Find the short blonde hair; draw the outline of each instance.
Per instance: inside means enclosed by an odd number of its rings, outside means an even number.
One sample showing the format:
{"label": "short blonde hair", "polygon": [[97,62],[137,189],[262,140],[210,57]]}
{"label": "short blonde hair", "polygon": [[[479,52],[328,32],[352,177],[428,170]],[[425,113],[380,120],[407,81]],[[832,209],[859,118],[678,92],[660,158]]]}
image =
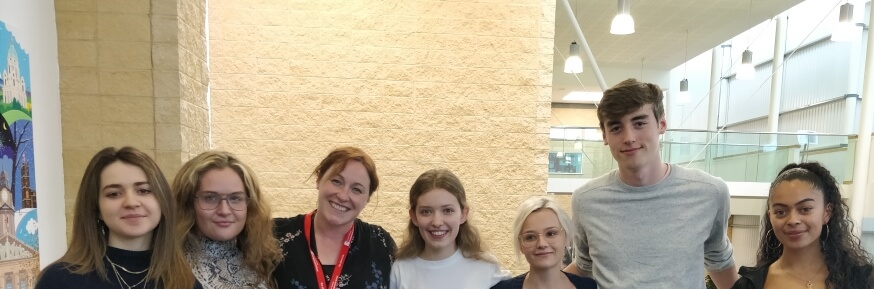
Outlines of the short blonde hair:
{"label": "short blonde hair", "polygon": [[550,197],[544,196],[534,196],[522,202],[517,210],[517,216],[514,225],[514,241],[513,243],[517,258],[521,258],[521,252],[520,235],[523,223],[531,213],[545,209],[552,210],[556,215],[562,228],[565,232],[566,240],[564,247],[567,247],[571,245],[572,236],[574,235],[574,228],[571,224],[571,220],[565,211],[564,212],[555,200]]}

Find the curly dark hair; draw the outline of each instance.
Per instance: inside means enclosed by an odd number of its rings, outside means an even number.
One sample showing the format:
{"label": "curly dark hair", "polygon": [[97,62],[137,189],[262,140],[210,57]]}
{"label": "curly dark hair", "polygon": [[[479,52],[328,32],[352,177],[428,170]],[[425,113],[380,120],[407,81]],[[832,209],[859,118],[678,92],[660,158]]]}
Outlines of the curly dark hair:
{"label": "curly dark hair", "polygon": [[[822,249],[829,275],[826,280],[826,288],[874,288],[874,275],[871,256],[862,248],[860,239],[852,233],[853,225],[847,214],[849,207],[842,201],[840,191],[836,180],[827,169],[817,162],[789,164],[782,169],[776,178],[771,184],[769,192],[769,202],[776,186],[783,182],[794,180],[800,180],[811,184],[815,189],[819,189],[823,194],[826,207],[832,206],[831,217],[823,229],[828,233],[819,235],[823,245]],[[783,254],[783,249],[775,235],[770,233],[772,226],[767,213],[762,218],[761,240],[757,255],[757,266],[767,266],[777,260]]]}

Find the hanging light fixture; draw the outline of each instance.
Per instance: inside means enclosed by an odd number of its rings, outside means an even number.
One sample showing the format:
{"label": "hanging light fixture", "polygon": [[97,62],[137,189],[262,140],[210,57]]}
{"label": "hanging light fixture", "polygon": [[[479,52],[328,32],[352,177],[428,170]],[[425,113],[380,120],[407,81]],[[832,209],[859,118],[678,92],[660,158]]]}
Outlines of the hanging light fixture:
{"label": "hanging light fixture", "polygon": [[630,0],[618,0],[618,11],[617,15],[613,18],[610,31],[611,34],[624,35],[631,34],[635,32],[635,27],[634,21],[630,14]]}
{"label": "hanging light fixture", "polygon": [[579,56],[579,50],[577,42],[572,42],[570,46],[570,50],[569,55],[565,61],[564,72],[567,73],[574,73],[574,74],[583,72],[583,67],[581,58]]}
{"label": "hanging light fixture", "polygon": [[748,35],[748,45],[742,54],[742,59],[741,64],[738,69],[736,75],[736,79],[751,79],[755,77],[756,72],[752,62],[752,51],[749,50],[749,46],[751,42],[749,39],[749,35],[751,28],[751,22],[752,0],[750,0],[749,12],[748,19],[748,31],[746,32]]}
{"label": "hanging light fixture", "polygon": [[688,79],[686,79],[686,69],[688,62],[688,30],[686,30],[686,45],[684,57],[684,63],[683,80],[681,80],[680,85],[679,93],[677,99],[678,104],[682,105],[686,104],[690,102],[690,96],[688,90]]}
{"label": "hanging light fixture", "polygon": [[752,62],[752,52],[747,48],[742,55],[742,59],[741,64],[737,72],[736,77],[738,79],[751,79],[755,77],[756,72]]}
{"label": "hanging light fixture", "polygon": [[680,83],[680,88],[677,100],[680,105],[686,104],[690,102],[690,96],[688,90],[688,79],[683,78]]}
{"label": "hanging light fixture", "polygon": [[853,40],[860,34],[858,30],[862,29],[856,25],[853,21],[853,5],[849,3],[846,3],[840,6],[839,22],[835,27],[832,34],[831,39],[833,41],[849,41]]}

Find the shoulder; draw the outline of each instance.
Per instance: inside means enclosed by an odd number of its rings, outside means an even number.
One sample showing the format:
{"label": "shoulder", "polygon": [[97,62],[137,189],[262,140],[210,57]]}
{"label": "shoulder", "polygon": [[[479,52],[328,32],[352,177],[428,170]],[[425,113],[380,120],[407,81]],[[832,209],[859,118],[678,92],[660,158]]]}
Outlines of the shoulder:
{"label": "shoulder", "polygon": [[572,284],[574,284],[575,288],[580,289],[589,289],[589,288],[593,289],[597,288],[597,284],[594,279],[586,277],[582,277],[574,274],[569,273],[562,271],[568,278]]}
{"label": "shoulder", "polygon": [[354,227],[356,231],[355,235],[357,240],[353,240],[353,246],[365,248],[378,256],[384,256],[388,257],[388,266],[394,261],[394,256],[397,250],[397,246],[390,234],[385,229],[378,225],[370,224],[359,219],[356,219]]}
{"label": "shoulder", "polygon": [[491,289],[517,289],[522,288],[523,282],[524,284],[524,279],[527,274],[528,273],[524,273],[519,275],[512,278],[503,280],[491,287]]}
{"label": "shoulder", "polygon": [[274,226],[277,228],[300,227],[302,227],[305,215],[304,214],[300,214],[294,217],[284,218],[273,218]]}
{"label": "shoulder", "polygon": [[720,178],[714,176],[699,169],[693,168],[687,168],[673,163],[671,168],[673,171],[672,176],[679,180],[690,182],[694,184],[699,184],[703,186],[709,186],[715,189],[723,189],[727,191],[727,184]]}
{"label": "shoulder", "polygon": [[82,277],[82,275],[72,273],[68,268],[69,267],[67,263],[58,262],[54,262],[43,269],[40,274],[35,287],[40,289],[45,288],[65,288],[73,278]]}
{"label": "shoulder", "polygon": [[618,171],[615,169],[601,176],[592,179],[588,181],[583,185],[579,188],[574,191],[573,197],[576,198],[585,194],[592,191],[613,185],[618,181]]}
{"label": "shoulder", "polygon": [[767,276],[770,264],[766,264],[761,266],[751,267],[742,266],[739,270],[739,278],[734,284],[731,288],[733,289],[760,288],[764,286],[765,280]]}

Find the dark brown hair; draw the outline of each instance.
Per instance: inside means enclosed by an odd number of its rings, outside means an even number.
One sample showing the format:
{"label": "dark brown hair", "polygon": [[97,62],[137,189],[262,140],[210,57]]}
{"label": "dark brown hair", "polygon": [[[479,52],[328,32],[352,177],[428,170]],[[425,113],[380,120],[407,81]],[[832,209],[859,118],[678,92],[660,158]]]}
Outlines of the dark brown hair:
{"label": "dark brown hair", "polygon": [[647,104],[653,104],[653,114],[656,120],[660,120],[664,115],[664,105],[663,103],[664,95],[660,87],[656,84],[640,82],[633,78],[629,78],[604,91],[603,96],[597,108],[597,114],[599,121],[600,128],[604,130],[606,121],[614,120],[618,120],[627,114],[639,109]]}
{"label": "dark brown hair", "polygon": [[[829,274],[826,280],[826,288],[834,289],[841,288],[874,288],[871,284],[874,279],[871,256],[867,254],[861,246],[861,240],[853,234],[853,224],[847,214],[849,207],[843,202],[837,181],[826,168],[816,162],[809,163],[789,164],[782,169],[770,186],[768,203],[770,204],[770,196],[778,185],[786,181],[798,180],[808,183],[823,194],[824,206],[831,206],[832,210],[830,219],[821,230],[828,234],[821,234],[822,251]],[[757,266],[765,266],[777,260],[783,254],[783,247],[772,231],[773,227],[767,213],[762,216],[762,224],[761,239],[757,255]]]}
{"label": "dark brown hair", "polygon": [[147,282],[157,284],[159,288],[174,289],[188,289],[194,287],[195,279],[183,256],[180,244],[175,237],[174,226],[176,221],[174,209],[176,205],[167,181],[157,165],[148,155],[132,147],[124,147],[120,149],[109,147],[98,152],[91,160],[82,178],[76,199],[71,241],[67,251],[57,262],[63,263],[70,272],[77,274],[85,274],[96,271],[103,280],[109,280],[104,262],[104,257],[108,243],[107,238],[102,233],[102,225],[98,224],[101,175],[105,168],[116,162],[132,165],[142,169],[161,210],[161,218],[153,233],[151,244],[152,254],[147,275]]}

